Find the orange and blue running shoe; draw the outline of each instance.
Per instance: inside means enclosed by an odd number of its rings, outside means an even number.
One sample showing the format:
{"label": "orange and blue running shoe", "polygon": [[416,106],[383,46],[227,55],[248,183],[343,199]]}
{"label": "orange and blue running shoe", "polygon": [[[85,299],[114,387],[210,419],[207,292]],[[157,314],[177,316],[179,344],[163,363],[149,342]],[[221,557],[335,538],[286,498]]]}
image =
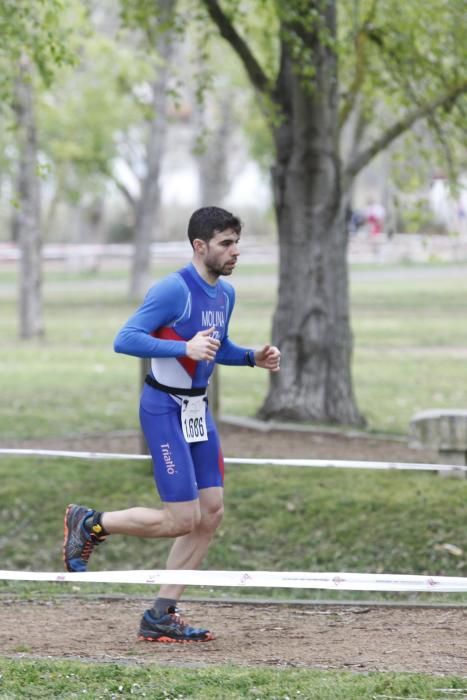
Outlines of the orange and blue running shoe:
{"label": "orange and blue running shoe", "polygon": [[85,521],[90,517],[94,516],[95,510],[80,505],[70,504],[66,510],[64,521],[64,534],[63,557],[65,569],[70,572],[86,572],[89,559],[94,547],[106,539],[102,532],[102,526],[96,523],[91,522],[91,531],[85,527]]}
{"label": "orange and blue running shoe", "polygon": [[214,635],[206,629],[194,628],[185,623],[177,611],[176,607],[170,606],[165,614],[158,618],[154,617],[152,610],[146,610],[142,617],[138,634],[139,639],[152,642],[171,643],[203,642],[215,639]]}

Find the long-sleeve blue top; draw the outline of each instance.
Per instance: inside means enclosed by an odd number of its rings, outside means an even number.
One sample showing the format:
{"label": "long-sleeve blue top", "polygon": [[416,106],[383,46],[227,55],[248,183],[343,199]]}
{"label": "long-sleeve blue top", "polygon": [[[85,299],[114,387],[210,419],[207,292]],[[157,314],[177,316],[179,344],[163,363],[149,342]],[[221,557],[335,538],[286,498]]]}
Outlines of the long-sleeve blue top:
{"label": "long-sleeve blue top", "polygon": [[[232,286],[223,280],[219,280],[215,285],[209,285],[199,274],[191,263],[182,270],[169,275],[151,287],[142,304],[119,331],[114,342],[114,348],[116,352],[143,358],[181,358],[186,356],[186,342],[205,326],[217,325],[215,312],[207,311],[205,316],[207,323],[203,324],[192,315],[193,309],[205,303],[211,310],[216,299],[222,299],[224,319],[220,324],[218,336],[222,341],[216,356],[216,363],[230,365],[250,365],[247,356],[248,351],[250,360],[254,360],[254,350],[236,345],[228,336],[228,326],[235,301],[235,292]],[[163,329],[174,329],[170,337],[156,337],[159,331]]]}

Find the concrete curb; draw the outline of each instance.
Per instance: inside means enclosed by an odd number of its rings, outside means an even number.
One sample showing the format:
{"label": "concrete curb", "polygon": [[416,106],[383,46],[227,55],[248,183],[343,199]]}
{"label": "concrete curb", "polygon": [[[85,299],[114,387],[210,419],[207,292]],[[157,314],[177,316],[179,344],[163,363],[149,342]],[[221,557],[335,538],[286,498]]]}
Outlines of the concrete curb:
{"label": "concrete curb", "polygon": [[221,415],[219,419],[219,423],[266,433],[274,431],[299,432],[314,434],[323,434],[339,436],[347,438],[390,441],[404,444],[408,444],[408,437],[400,435],[395,435],[376,433],[370,433],[353,429],[342,429],[337,427],[323,426],[307,424],[271,421],[264,421],[250,417],[226,415]]}

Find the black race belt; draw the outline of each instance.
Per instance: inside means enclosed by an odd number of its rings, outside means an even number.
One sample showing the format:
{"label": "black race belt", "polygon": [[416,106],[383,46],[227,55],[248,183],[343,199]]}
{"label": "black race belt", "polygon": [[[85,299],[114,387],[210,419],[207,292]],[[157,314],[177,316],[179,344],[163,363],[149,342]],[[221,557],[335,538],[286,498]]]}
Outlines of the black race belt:
{"label": "black race belt", "polygon": [[148,374],[145,379],[145,383],[154,388],[169,394],[185,396],[203,396],[206,392],[206,388],[179,388],[167,386],[158,382],[155,378]]}

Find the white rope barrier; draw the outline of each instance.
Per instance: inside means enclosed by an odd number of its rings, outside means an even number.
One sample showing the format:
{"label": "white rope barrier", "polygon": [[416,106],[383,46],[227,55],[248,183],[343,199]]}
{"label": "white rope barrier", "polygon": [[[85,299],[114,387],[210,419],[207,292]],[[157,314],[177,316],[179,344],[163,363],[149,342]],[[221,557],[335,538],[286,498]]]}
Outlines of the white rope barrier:
{"label": "white rope barrier", "polygon": [[467,593],[467,578],[458,577],[360,573],[319,572],[221,571],[171,570],[140,570],[69,573],[0,570],[0,580],[65,582],[76,583],[162,584],[176,584],[213,587],[223,586],[234,587],[288,588],[369,591],[380,591],[454,593]]}
{"label": "white rope barrier", "polygon": [[[256,458],[225,458],[225,463],[232,465],[288,466],[316,468],[338,468],[405,471],[403,470],[424,471],[451,472],[455,471],[467,472],[467,466],[461,465],[448,465],[429,463],[408,463],[355,460],[290,459]],[[80,451],[37,449],[0,448],[0,456],[16,456],[49,457],[56,458],[60,457],[90,460],[114,460],[137,461],[147,461],[151,459],[151,455],[140,455],[121,453],[84,452]]]}

